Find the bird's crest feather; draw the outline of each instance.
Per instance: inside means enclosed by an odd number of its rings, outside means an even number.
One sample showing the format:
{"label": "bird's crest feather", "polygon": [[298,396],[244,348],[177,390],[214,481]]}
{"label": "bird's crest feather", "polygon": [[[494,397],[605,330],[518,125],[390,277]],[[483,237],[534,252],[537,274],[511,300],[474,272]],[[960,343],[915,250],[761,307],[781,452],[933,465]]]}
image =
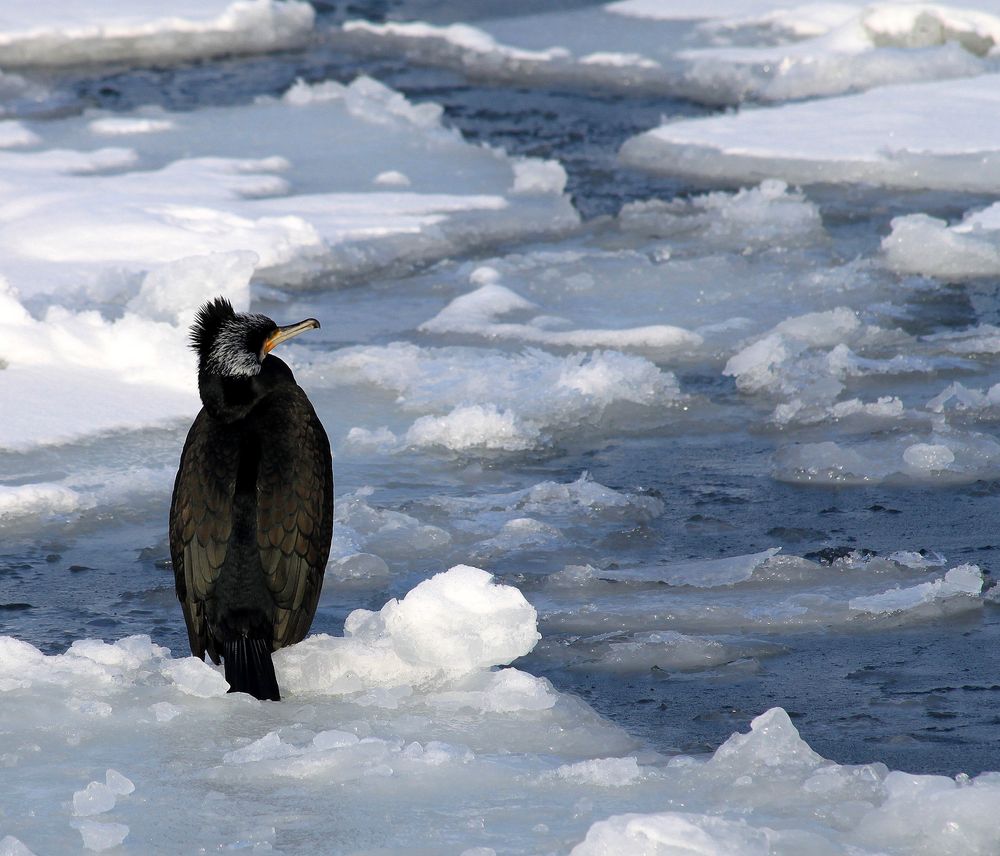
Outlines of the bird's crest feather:
{"label": "bird's crest feather", "polygon": [[225,323],[235,318],[236,314],[231,302],[227,299],[221,296],[208,301],[198,309],[190,332],[191,346],[201,357],[206,358],[214,342]]}

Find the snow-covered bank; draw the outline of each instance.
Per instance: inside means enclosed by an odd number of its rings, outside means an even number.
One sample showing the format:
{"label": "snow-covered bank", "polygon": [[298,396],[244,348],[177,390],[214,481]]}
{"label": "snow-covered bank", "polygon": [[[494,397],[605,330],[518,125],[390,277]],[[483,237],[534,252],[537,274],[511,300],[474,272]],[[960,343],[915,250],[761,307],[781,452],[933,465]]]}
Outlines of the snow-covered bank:
{"label": "snow-covered bank", "polygon": [[293,0],[174,0],[167,9],[155,2],[130,2],[125,8],[111,0],[99,0],[84,5],[63,0],[43,4],[11,3],[0,14],[0,63],[3,67],[67,65],[92,62],[132,61],[137,62],[178,62],[225,54],[258,53],[302,46],[312,33],[315,14],[309,3]]}
{"label": "snow-covered bank", "polygon": [[192,659],[177,659],[142,636],[117,641],[79,640],[63,655],[48,656],[10,637],[0,637],[0,685],[6,792],[11,798],[0,823],[5,853],[51,853],[124,847],[150,853],[211,848],[346,853],[375,848],[461,853],[478,846],[499,853],[551,852],[600,853],[673,852],[671,842],[698,841],[706,852],[796,852],[806,844],[823,852],[976,854],[990,852],[1000,841],[987,807],[999,797],[995,774],[954,779],[890,772],[884,765],[840,766],[812,752],[780,707],[761,714],[744,734],[735,734],[710,757],[638,755],[633,741],[582,703],[523,671],[501,667],[536,644],[534,611],[516,589],[496,585],[482,570],[460,566],[432,578],[377,612],[358,610],[349,617],[344,638],[314,636],[276,655],[276,668],[287,698],[277,705],[229,695],[219,671]]}

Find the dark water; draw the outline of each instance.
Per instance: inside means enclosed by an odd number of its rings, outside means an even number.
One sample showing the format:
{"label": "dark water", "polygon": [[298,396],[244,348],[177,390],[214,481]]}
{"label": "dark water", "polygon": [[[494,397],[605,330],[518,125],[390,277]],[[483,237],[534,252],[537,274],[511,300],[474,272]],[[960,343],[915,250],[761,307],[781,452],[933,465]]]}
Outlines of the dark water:
{"label": "dark water", "polygon": [[[574,693],[657,749],[707,752],[768,707],[780,705],[789,711],[806,740],[823,755],[841,762],[883,761],[897,769],[951,774],[999,769],[1000,610],[988,604],[981,614],[904,629],[858,634],[819,632],[780,637],[789,650],[752,666],[684,676],[656,673],[630,678],[549,669],[540,658],[526,657],[522,667],[546,674],[560,689]],[[769,474],[776,438],[737,434],[624,441],[548,463],[544,477],[573,479],[586,467],[598,481],[613,487],[648,486],[662,494],[668,511],[650,527],[649,542],[673,557],[745,554],[779,544],[798,556],[822,548],[866,548],[880,553],[927,548],[990,570],[997,569],[998,482],[954,488],[814,488],[778,483]],[[504,147],[510,152],[559,159],[569,171],[569,192],[586,219],[614,213],[627,201],[657,197],[667,199],[702,189],[671,178],[654,178],[620,168],[613,157],[621,141],[669,116],[705,115],[709,108],[664,98],[481,85],[451,72],[412,68],[402,61],[351,56],[319,39],[307,50],[173,67],[78,69],[43,78],[57,90],[52,99],[18,105],[22,115],[55,115],[92,106],[122,111],[147,103],[178,109],[249,101],[255,95],[280,93],[296,79],[348,81],[363,71],[419,100],[435,100],[467,138]],[[185,647],[162,534],[156,525],[125,523],[91,547],[84,536],[62,544],[56,533],[30,547],[6,544],[0,559],[0,618],[6,630],[54,652],[83,636],[117,637],[143,631],[180,653]],[[952,215],[969,207],[969,197],[821,188],[814,193],[829,228],[859,248],[876,244],[894,214],[918,210]],[[999,319],[996,283],[948,286],[911,323],[926,331]],[[321,613],[314,629],[335,633],[351,608],[379,606],[383,596],[344,593],[343,599]],[[393,10],[387,4],[364,7],[373,18]],[[332,4],[324,13],[329,21],[350,11]],[[338,474],[341,489],[354,487],[349,476]],[[128,556],[121,562],[108,562],[108,554]]]}

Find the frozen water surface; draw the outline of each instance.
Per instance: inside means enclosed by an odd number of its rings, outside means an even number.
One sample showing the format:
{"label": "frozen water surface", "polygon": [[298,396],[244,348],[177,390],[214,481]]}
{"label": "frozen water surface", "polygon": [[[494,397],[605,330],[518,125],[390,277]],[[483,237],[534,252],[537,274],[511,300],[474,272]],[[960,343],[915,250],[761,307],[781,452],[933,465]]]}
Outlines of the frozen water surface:
{"label": "frozen water surface", "polygon": [[[152,6],[120,21],[100,6],[0,22],[6,51],[30,25],[27,67],[1,77],[0,361],[0,768],[0,854],[244,850],[302,853],[555,853],[994,854],[1000,847],[994,816],[1000,795],[995,706],[1000,659],[995,530],[1000,469],[1000,325],[995,165],[996,5],[710,3],[701,7],[633,1],[606,5],[516,3],[505,17],[468,3],[321,13],[299,3],[173,4],[170,28]],[[333,551],[311,637],[276,656],[282,704],[228,695],[221,671],[189,657],[167,557],[165,519],[179,448],[198,403],[185,330],[199,302],[217,293],[283,322],[317,316],[324,325],[283,353],[324,419],[336,453],[337,505]],[[183,39],[214,60],[186,64],[177,34],[248,16],[282,26]],[[709,104],[797,100],[718,116],[664,92]],[[40,70],[54,56],[78,67]]]}

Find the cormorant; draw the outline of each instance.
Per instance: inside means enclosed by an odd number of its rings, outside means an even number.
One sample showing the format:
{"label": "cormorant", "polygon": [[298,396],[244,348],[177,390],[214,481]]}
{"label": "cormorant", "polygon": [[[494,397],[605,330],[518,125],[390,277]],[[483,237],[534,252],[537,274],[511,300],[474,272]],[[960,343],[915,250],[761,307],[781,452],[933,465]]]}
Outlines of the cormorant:
{"label": "cormorant", "polygon": [[333,523],[333,486],[332,459],[328,438],[309,400],[286,364],[269,352],[280,343],[320,324],[312,318],[281,328],[263,314],[237,314],[229,301],[218,297],[200,307],[191,330],[191,345],[199,357],[199,391],[203,406],[188,433],[175,482],[170,512],[169,537],[177,594],[183,610],[193,655],[202,659],[206,652],[216,665],[223,659],[230,692],[246,692],[260,699],[280,699],[270,652],[302,640],[312,624],[331,543]]}

